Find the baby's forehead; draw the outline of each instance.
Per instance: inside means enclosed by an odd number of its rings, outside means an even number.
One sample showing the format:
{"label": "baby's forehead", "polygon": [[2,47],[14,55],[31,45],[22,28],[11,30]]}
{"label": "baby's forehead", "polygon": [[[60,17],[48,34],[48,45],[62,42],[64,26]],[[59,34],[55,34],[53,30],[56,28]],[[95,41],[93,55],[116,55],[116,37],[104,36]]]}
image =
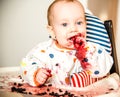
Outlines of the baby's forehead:
{"label": "baby's forehead", "polygon": [[[52,15],[57,12],[58,14],[60,9],[61,11],[61,9],[64,10],[65,10],[66,6],[68,7],[66,8],[71,8],[71,6],[73,10],[75,8],[79,9],[81,9],[79,10],[84,12],[84,8],[82,4],[79,2],[75,0],[76,1],[70,1],[72,2],[68,1],[70,2],[66,1],[63,0],[64,1],[61,0],[61,1],[54,3],[54,4],[51,8],[51,13],[50,11],[51,15]],[[69,11],[70,11],[70,10],[69,9]]]}
{"label": "baby's forehead", "polygon": [[64,13],[64,11],[65,9],[64,9],[66,6],[69,6],[67,10],[66,10],[67,12],[71,10],[68,10],[69,8],[70,7],[71,8],[70,6],[72,6],[72,7],[73,10],[76,5],[78,9],[79,7],[80,12],[84,13],[84,7],[83,6],[79,1],[75,0],[57,0],[51,4],[48,10],[48,19],[49,25],[56,16],[55,15],[59,16],[57,15],[60,11],[61,12],[62,9]]}
{"label": "baby's forehead", "polygon": [[78,1],[75,0],[71,1],[66,1],[62,0],[64,1],[60,0],[59,1],[54,3],[51,8],[52,9],[56,8],[55,9],[58,7],[62,7],[61,8],[64,6],[68,6],[67,5],[71,4],[75,6],[77,5],[82,8],[84,9],[82,4]]}

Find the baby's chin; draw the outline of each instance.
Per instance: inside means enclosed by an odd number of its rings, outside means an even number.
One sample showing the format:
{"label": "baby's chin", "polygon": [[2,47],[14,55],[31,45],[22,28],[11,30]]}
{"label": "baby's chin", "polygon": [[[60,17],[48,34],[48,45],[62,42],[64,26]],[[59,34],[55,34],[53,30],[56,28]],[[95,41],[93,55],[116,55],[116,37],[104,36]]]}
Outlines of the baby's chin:
{"label": "baby's chin", "polygon": [[69,49],[74,50],[75,48],[73,44],[69,44],[71,45],[67,45],[66,48]]}

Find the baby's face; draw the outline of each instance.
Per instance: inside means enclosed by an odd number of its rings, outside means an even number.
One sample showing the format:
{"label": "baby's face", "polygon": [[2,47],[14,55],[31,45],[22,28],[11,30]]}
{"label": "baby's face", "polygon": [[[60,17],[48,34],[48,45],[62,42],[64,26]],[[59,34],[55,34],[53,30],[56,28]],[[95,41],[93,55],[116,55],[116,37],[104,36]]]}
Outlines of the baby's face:
{"label": "baby's face", "polygon": [[82,35],[82,37],[80,38],[85,39],[86,37],[86,23],[84,13],[84,11],[80,4],[76,2],[59,2],[54,6],[53,10],[52,15],[53,13],[52,21],[52,25],[53,31],[56,37],[58,43],[61,47],[65,48],[74,49],[74,45],[72,39],[71,41],[71,37],[72,37],[81,33]]}

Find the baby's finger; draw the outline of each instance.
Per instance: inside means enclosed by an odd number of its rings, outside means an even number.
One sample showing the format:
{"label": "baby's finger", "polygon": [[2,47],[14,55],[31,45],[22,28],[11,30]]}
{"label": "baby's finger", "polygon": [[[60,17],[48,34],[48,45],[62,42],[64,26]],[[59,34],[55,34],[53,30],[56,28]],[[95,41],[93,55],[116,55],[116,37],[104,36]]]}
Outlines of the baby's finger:
{"label": "baby's finger", "polygon": [[52,75],[50,70],[46,70],[44,73],[47,77],[51,77]]}
{"label": "baby's finger", "polygon": [[43,75],[39,76],[45,79],[47,79],[49,74],[48,72],[42,72],[42,74]]}
{"label": "baby's finger", "polygon": [[44,84],[46,80],[45,78],[41,77],[40,78],[39,76],[38,81],[40,84]]}
{"label": "baby's finger", "polygon": [[51,71],[50,69],[46,69],[48,73],[47,74],[48,77],[51,77],[52,76]]}

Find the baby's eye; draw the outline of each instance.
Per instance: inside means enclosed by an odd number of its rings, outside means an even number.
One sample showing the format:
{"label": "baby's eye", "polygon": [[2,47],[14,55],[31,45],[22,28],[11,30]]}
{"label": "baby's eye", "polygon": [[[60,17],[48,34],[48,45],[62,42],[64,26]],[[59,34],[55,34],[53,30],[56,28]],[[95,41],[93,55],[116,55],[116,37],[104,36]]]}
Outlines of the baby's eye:
{"label": "baby's eye", "polygon": [[68,24],[66,23],[62,23],[62,26],[66,27]]}
{"label": "baby's eye", "polygon": [[79,25],[81,25],[83,23],[80,21],[76,23]]}

